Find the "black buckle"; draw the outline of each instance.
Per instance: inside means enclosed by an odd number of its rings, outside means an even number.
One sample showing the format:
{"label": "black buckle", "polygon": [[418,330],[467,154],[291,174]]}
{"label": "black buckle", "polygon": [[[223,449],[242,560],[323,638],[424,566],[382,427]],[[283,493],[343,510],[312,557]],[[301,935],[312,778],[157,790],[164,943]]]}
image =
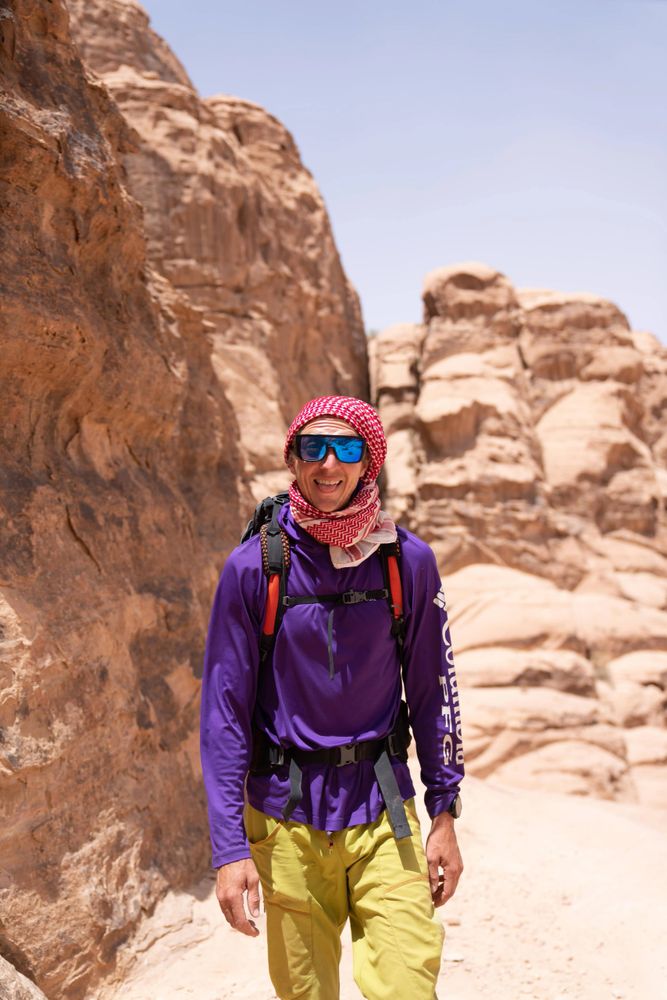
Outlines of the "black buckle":
{"label": "black buckle", "polygon": [[285,753],[282,747],[273,744],[269,746],[269,764],[272,766],[282,766],[285,762]]}
{"label": "black buckle", "polygon": [[352,605],[368,601],[367,598],[366,592],[354,591],[350,590],[342,594],[342,603],[345,605]]}
{"label": "black buckle", "polygon": [[339,759],[336,766],[341,766],[352,763],[356,763],[357,759],[356,754],[356,745],[351,743],[338,747],[339,753]]}
{"label": "black buckle", "polygon": [[407,747],[405,743],[401,738],[401,733],[390,733],[387,739],[387,750],[392,757],[400,757],[400,759],[404,761],[408,759],[407,754]]}

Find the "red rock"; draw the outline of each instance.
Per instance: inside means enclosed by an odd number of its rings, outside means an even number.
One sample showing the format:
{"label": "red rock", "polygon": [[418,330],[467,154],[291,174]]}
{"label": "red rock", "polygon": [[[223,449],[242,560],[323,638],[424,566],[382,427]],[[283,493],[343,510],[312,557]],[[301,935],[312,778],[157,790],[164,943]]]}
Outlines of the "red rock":
{"label": "red rock", "polygon": [[466,263],[436,270],[424,279],[424,325],[391,328],[374,338],[371,359],[374,392],[389,431],[386,500],[392,513],[430,542],[439,560],[450,610],[459,677],[467,757],[471,772],[568,792],[657,802],[654,760],[634,759],[623,734],[667,724],[662,660],[667,654],[667,351],[650,335],[631,332],[626,317],[614,304],[594,296],[514,290],[506,277],[484,265]]}
{"label": "red rock", "polygon": [[225,95],[201,99],[163,41],[151,31],[144,13],[135,2],[108,4],[107,0],[69,0],[74,36],[87,65],[109,89],[137,139],[138,149],[124,157],[128,188],[142,206],[150,261],[202,315],[214,371],[234,409],[247,481],[256,499],[285,486],[286,475],[281,456],[284,433],[294,413],[310,397],[335,392],[368,397],[366,344],[357,295],[342,269],[324,202],[315,181],[301,161],[294,139],[279,121],[254,103]]}
{"label": "red rock", "polygon": [[3,1000],[48,1000],[33,982],[16,971],[10,963],[0,956],[0,995]]}
{"label": "red rock", "polygon": [[365,345],[356,296],[342,270],[321,198],[286,131],[264,111],[236,100],[201,102],[168,47],[147,30],[145,15],[131,2],[71,4],[80,15],[79,44],[99,77],[88,75],[71,40],[62,0],[41,4],[19,0],[3,12],[0,68],[6,92],[0,110],[4,191],[2,370],[3,428],[0,479],[4,517],[2,536],[0,750],[0,950],[52,998],[80,998],[114,967],[116,950],[166,890],[188,884],[209,863],[208,831],[197,749],[199,675],[212,593],[226,555],[236,543],[253,499],[281,466],[282,429],[297,403],[323,390],[367,391]]}

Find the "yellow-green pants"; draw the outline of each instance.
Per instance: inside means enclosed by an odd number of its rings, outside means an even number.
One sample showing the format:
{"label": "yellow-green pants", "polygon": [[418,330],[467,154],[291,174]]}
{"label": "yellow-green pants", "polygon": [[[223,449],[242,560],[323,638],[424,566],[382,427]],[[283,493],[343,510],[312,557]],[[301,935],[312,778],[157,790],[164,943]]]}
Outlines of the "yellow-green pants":
{"label": "yellow-green pants", "polygon": [[337,1000],[339,993],[340,934],[349,916],[352,931],[354,979],[367,1000],[434,1000],[445,930],[434,916],[425,857],[413,799],[404,804],[414,836],[396,841],[384,811],[375,823],[354,826],[329,834],[302,823],[279,821],[247,805],[245,819],[252,856],[260,876],[266,908],[269,969],[273,985],[280,1000]]}

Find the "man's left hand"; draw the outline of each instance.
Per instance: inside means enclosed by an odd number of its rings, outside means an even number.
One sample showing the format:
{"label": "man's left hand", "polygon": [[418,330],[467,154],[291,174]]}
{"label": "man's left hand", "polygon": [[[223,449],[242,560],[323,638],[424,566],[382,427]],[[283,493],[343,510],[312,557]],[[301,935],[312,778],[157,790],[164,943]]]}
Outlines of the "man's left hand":
{"label": "man's left hand", "polygon": [[435,907],[442,906],[454,893],[463,868],[463,864],[454,828],[454,818],[446,811],[434,817],[431,829],[426,842],[426,854],[432,898]]}

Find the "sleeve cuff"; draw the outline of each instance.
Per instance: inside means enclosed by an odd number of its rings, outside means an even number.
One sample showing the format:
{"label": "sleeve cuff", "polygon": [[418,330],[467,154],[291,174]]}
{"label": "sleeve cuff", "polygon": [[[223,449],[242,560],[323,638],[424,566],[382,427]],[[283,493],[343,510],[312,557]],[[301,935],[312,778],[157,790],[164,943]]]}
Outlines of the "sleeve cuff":
{"label": "sleeve cuff", "polygon": [[425,799],[425,805],[430,818],[433,819],[435,816],[448,810],[453,801],[459,793],[459,788],[457,787],[441,794],[431,795],[427,792]]}
{"label": "sleeve cuff", "polygon": [[212,866],[215,870],[226,864],[252,858],[248,844],[244,846],[240,846],[235,849],[231,849],[223,851],[213,852],[212,857]]}

